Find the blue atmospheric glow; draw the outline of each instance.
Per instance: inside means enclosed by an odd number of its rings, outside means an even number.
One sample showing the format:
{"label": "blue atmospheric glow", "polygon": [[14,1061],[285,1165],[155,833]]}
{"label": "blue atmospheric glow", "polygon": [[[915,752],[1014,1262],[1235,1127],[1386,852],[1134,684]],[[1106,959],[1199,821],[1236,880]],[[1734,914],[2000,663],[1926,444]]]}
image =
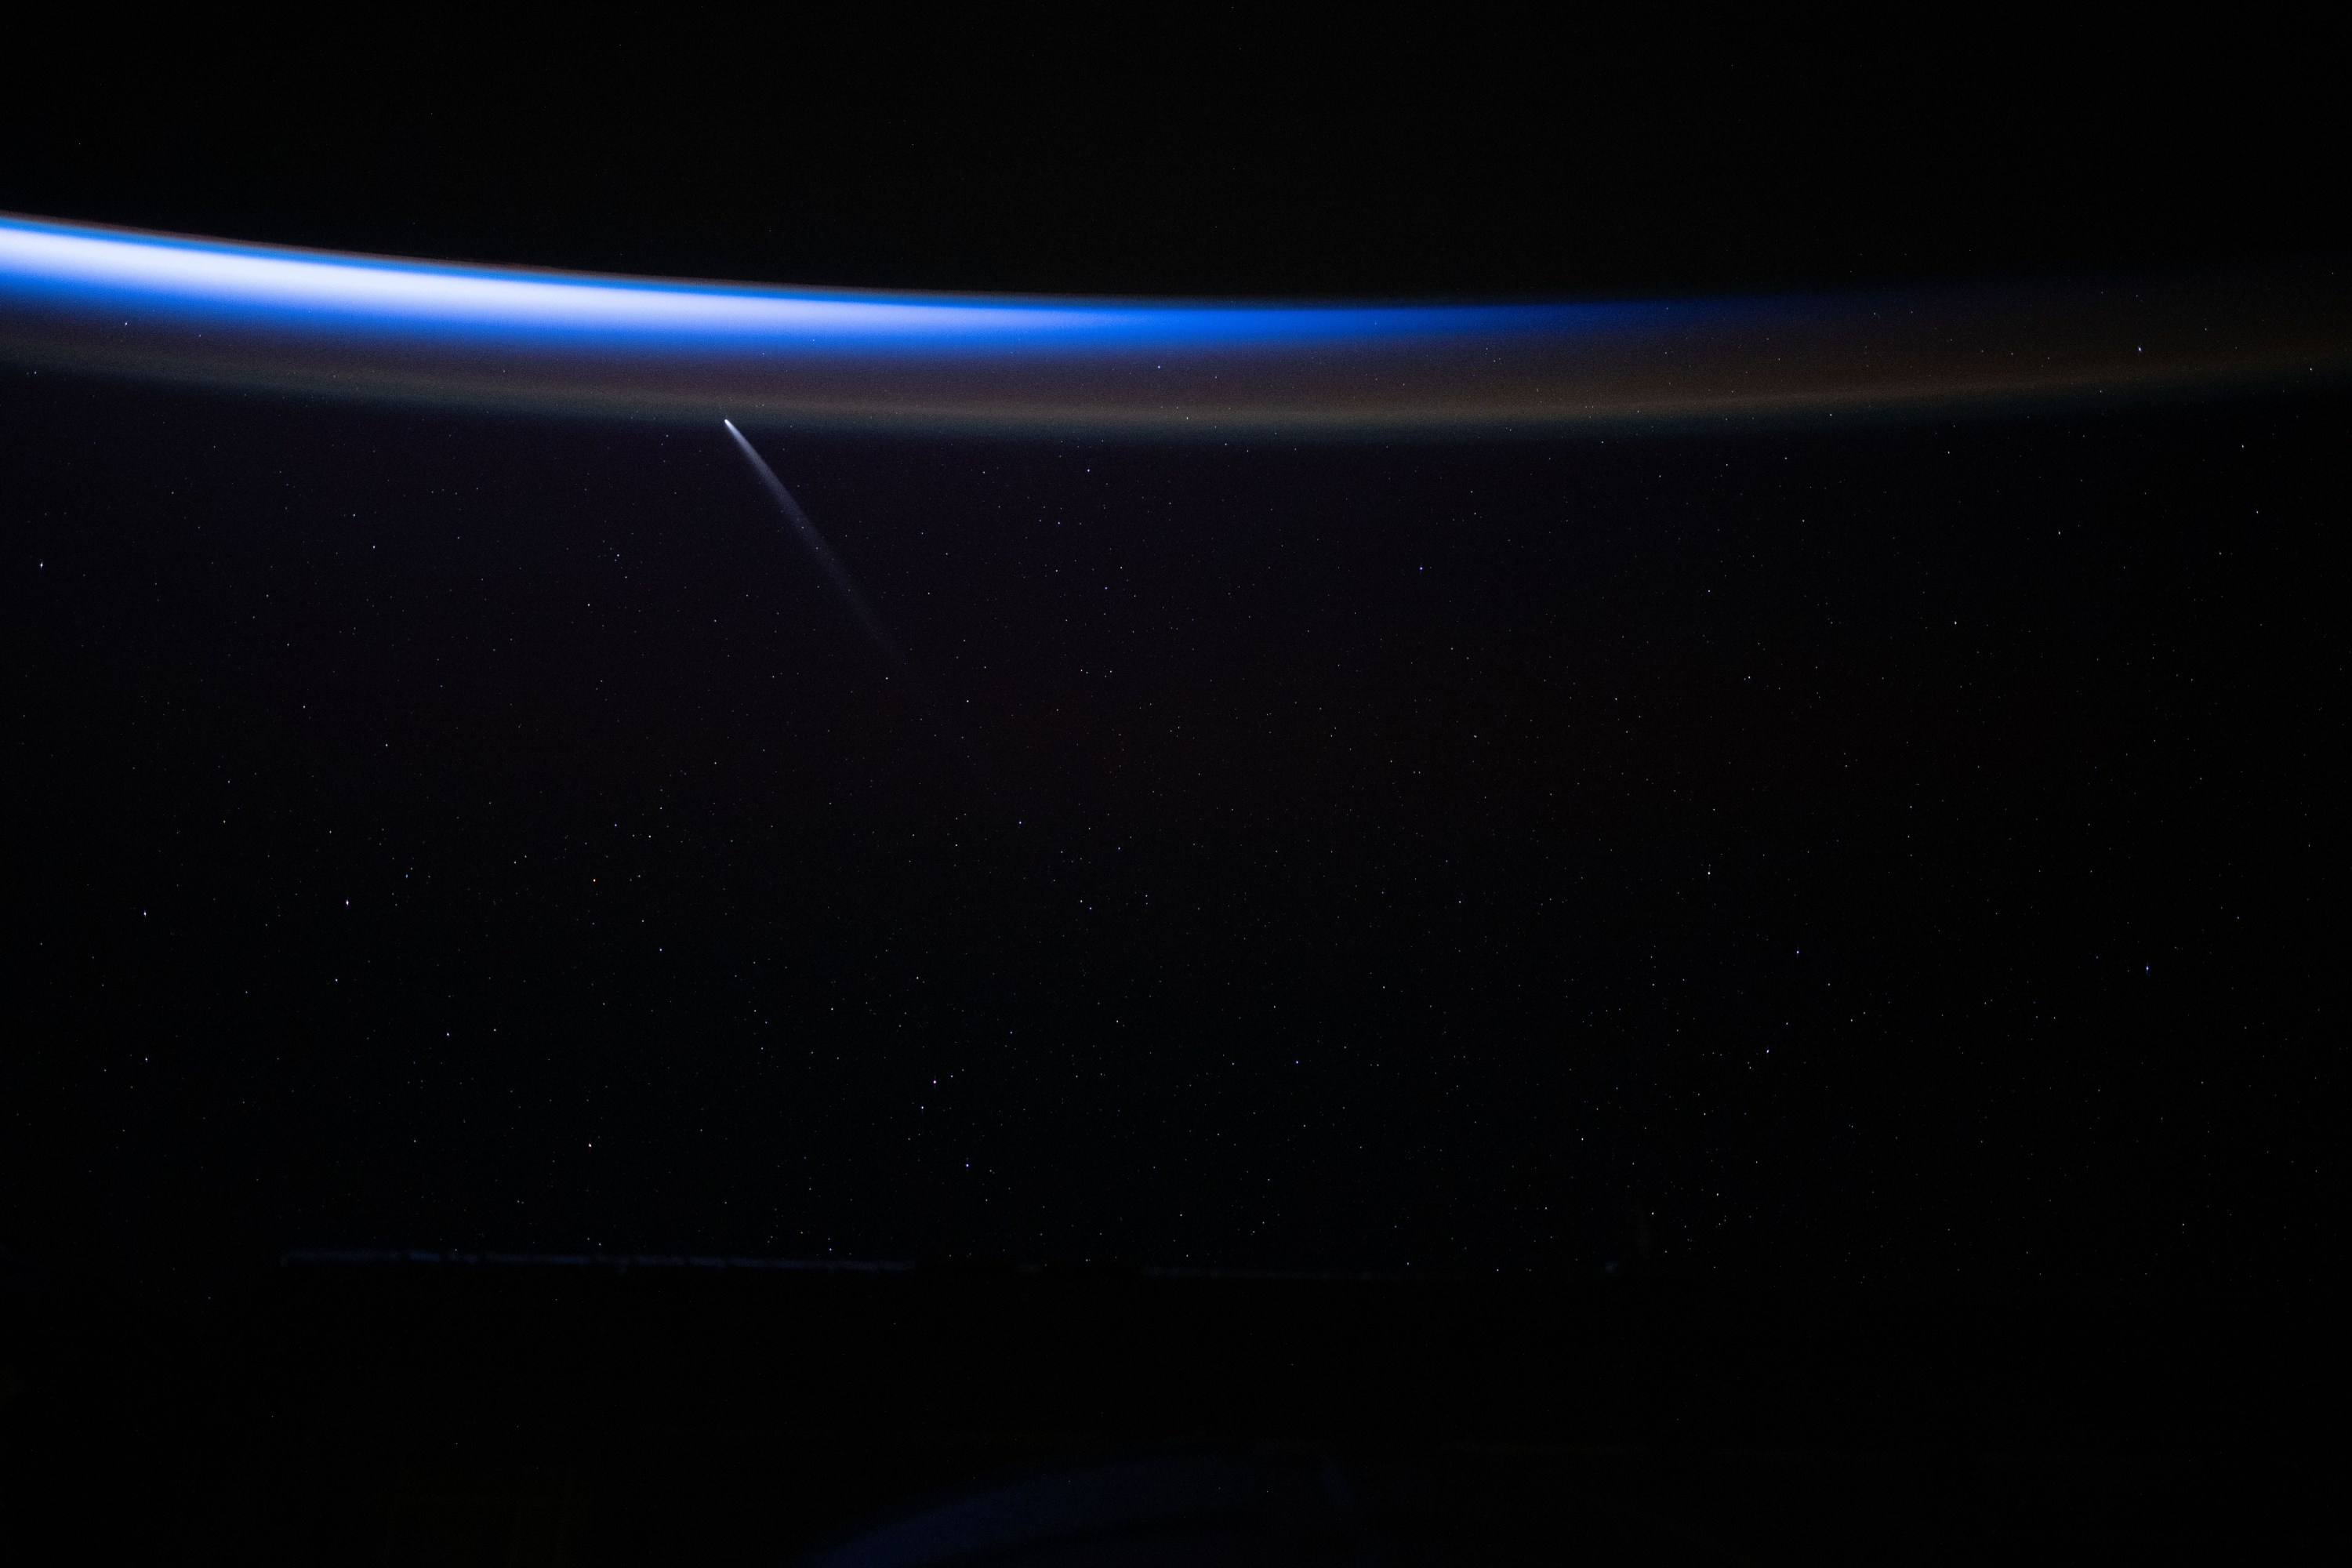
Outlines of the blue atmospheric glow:
{"label": "blue atmospheric glow", "polygon": [[2025,398],[2168,395],[2199,386],[2258,385],[2352,369],[2352,317],[2334,274],[2301,270],[2141,282],[1924,289],[1859,294],[1584,304],[1276,304],[897,294],[607,277],[343,255],[0,216],[0,357],[44,366],[291,393],[631,417],[686,417],[896,430],[1098,433],[1192,438],[1243,432],[1564,431],[1612,424],[1993,405]]}
{"label": "blue atmospheric glow", "polygon": [[1572,305],[1216,305],[876,294],[677,282],[418,262],[136,233],[0,216],[0,301],[187,326],[215,325],[327,335],[516,342],[610,353],[1020,354],[1069,354],[1293,350],[1591,330],[1619,323],[1642,307]]}

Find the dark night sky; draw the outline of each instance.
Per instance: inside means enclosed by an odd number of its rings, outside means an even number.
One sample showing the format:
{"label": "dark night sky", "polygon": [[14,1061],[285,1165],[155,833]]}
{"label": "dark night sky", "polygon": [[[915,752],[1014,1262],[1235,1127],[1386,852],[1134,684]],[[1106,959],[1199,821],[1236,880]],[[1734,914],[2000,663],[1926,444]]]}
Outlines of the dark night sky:
{"label": "dark night sky", "polygon": [[[1771,1278],[2296,1277],[2331,1246],[2346,637],[2342,395],[1520,444],[1163,447],[761,437],[966,740],[952,746],[825,596],[715,428],[559,423],[162,390],[9,371],[0,387],[0,635],[5,637],[11,1244],[149,1267],[302,1243],[1087,1258],[1301,1268],[1592,1268],[1626,1257],[1640,1213],[1665,1264]],[[487,51],[475,69],[123,67],[16,111],[0,208],[281,240],[548,264],[876,285],[1286,292],[1646,292],[1997,275],[2298,254],[2344,243],[2334,151],[2296,94],[2211,87],[2276,51],[2275,39],[2119,58],[2079,39],[2031,76],[1845,67],[1793,47],[1777,75],[1732,40],[1619,58],[1591,40],[1256,40],[1203,28],[1158,53],[1106,37],[1097,71],[961,68],[953,44],[912,63],[782,31],[705,55]]]}
{"label": "dark night sky", "polygon": [[462,33],[385,27],[347,37],[191,20],[178,37],[96,22],[80,50],[57,40],[0,107],[0,209],[334,247],[659,274],[859,286],[1098,292],[1628,296],[2045,274],[2342,249],[2350,240],[2332,51],[2285,28],[2137,19],[2129,30],[2041,17],[2027,30],[1955,13],[1945,25],[1781,20],[1644,26],[1591,14],[1486,24],[1454,13],[1279,28],[1251,9],[1196,5],[1082,21],[971,16],[846,23],[797,16],[663,30],[481,20]]}

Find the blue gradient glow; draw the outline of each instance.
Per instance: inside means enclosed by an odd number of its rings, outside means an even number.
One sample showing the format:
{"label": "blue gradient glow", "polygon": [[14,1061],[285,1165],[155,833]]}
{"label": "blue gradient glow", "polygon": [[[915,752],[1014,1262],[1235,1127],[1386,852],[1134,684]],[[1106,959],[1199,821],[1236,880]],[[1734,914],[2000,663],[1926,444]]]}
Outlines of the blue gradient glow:
{"label": "blue gradient glow", "polygon": [[1628,306],[1258,306],[1006,300],[835,292],[573,275],[359,257],[106,230],[19,218],[0,218],[0,297],[96,313],[162,315],[180,321],[374,335],[530,341],[575,349],[748,352],[1065,353],[1317,345],[1551,331],[1600,325],[1644,310]]}
{"label": "blue gradient glow", "polygon": [[1592,304],[1247,304],[874,293],[618,278],[370,258],[0,216],[0,358],[28,366],[274,392],[574,415],[884,429],[1199,437],[1244,434],[1535,433],[1700,419],[1918,410],[2287,384],[2352,370],[2352,297],[2326,266],[2183,279],[1730,300]]}

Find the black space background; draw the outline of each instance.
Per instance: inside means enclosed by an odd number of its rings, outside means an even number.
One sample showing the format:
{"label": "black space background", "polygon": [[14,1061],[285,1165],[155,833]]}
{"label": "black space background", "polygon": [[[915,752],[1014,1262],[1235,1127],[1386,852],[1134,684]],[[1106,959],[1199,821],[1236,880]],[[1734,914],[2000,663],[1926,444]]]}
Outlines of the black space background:
{"label": "black space background", "polygon": [[[1753,429],[1531,444],[1176,447],[761,437],[970,740],[960,758],[828,604],[716,434],[168,392],[9,372],[4,394],[8,1245],[140,1273],[313,1244],[1085,1259],[1326,1268],[1680,1267],[1763,1279],[2176,1279],[2314,1275],[2336,1247],[2346,404],[2334,394],[1936,425]],[[732,33],[168,47],[44,70],[5,110],[0,208],[298,243],[565,266],[886,287],[1464,296],[1810,288],[2236,261],[2343,249],[2343,156],[2309,39],[1538,35],[1423,26],[1270,38],[1236,13],[1092,34]]]}

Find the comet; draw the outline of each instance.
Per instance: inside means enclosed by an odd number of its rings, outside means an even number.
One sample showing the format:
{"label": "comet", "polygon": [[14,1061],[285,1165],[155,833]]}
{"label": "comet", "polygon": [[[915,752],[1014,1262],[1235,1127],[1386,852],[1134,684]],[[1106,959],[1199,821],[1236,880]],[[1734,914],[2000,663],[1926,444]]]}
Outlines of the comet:
{"label": "comet", "polygon": [[1002,796],[1003,791],[964,730],[937,701],[846,567],[778,475],[730,417],[719,422],[833,592],[915,705],[919,716],[989,793]]}
{"label": "comet", "polygon": [[764,489],[847,611],[892,669],[919,693],[920,686],[902,651],[848,571],[806,512],[775,472],[730,418],[719,421],[751,467]]}

